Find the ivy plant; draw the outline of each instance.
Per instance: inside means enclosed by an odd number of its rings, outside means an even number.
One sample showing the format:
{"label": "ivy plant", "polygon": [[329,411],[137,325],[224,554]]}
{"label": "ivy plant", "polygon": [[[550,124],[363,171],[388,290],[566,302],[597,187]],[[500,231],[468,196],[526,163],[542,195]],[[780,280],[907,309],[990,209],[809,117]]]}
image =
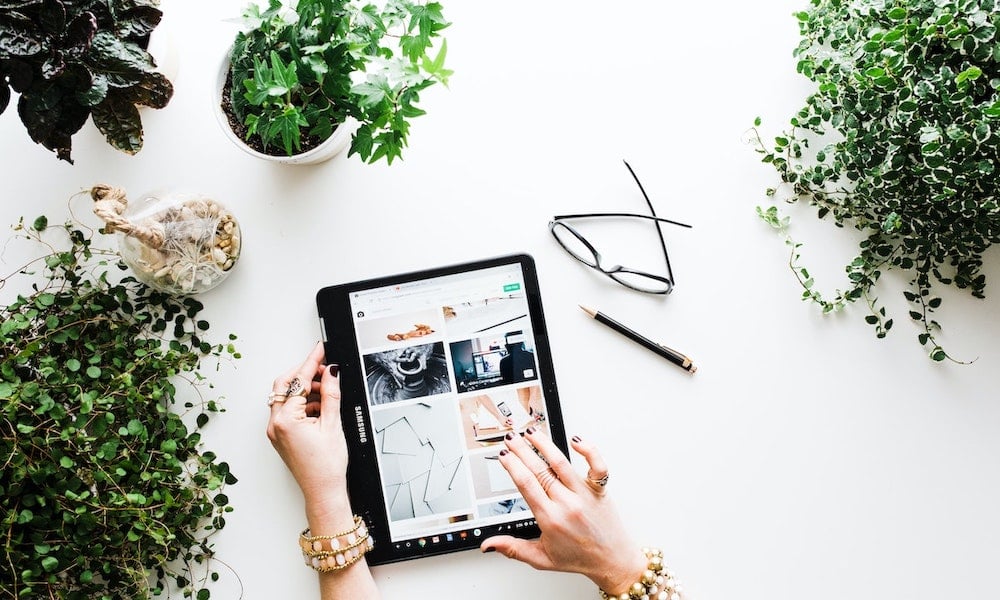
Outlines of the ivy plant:
{"label": "ivy plant", "polygon": [[767,191],[772,196],[784,189],[788,202],[805,202],[817,208],[818,218],[830,218],[837,227],[852,227],[864,234],[856,257],[845,267],[850,286],[830,297],[817,292],[808,270],[798,262],[801,244],[787,237],[787,220],[774,205],[757,209],[763,219],[784,233],[792,249],[790,265],[803,288],[803,297],[831,312],[863,298],[869,309],[865,318],[881,339],[894,324],[873,289],[884,271],[895,269],[908,275],[909,287],[902,292],[911,306],[909,316],[919,324],[918,340],[934,361],[954,360],[935,339],[941,327],[932,314],[942,303],[935,286],[952,285],[984,298],[983,253],[1000,240],[1000,180],[996,171],[1000,147],[1000,38],[997,33],[998,7],[995,0],[811,0],[809,8],[796,14],[801,38],[795,52],[799,72],[817,85],[784,131],[765,144],[756,121],[754,140],[764,162],[774,167],[783,184]]}
{"label": "ivy plant", "polygon": [[144,137],[138,106],[161,108],[167,105],[173,93],[171,81],[155,70],[154,58],[146,51],[150,34],[163,16],[156,0],[0,0],[0,114],[10,105],[12,91],[20,94],[17,103],[18,115],[32,140],[55,153],[58,158],[71,163],[72,138],[90,117],[112,147],[133,155],[141,149]]}
{"label": "ivy plant", "polygon": [[243,13],[244,30],[237,35],[230,57],[229,105],[247,140],[259,142],[264,152],[296,154],[329,138],[335,128],[351,116],[361,124],[353,135],[349,153],[372,163],[384,158],[389,164],[400,156],[407,143],[411,119],[426,113],[418,105],[420,93],[437,82],[446,85],[451,72],[444,65],[448,48],[444,38],[431,56],[433,43],[447,25],[440,3],[408,0],[388,0],[378,7],[345,0],[297,0],[292,11],[279,0],[271,0],[264,11],[254,3]]}
{"label": "ivy plant", "polygon": [[20,235],[46,244],[50,253],[0,281],[0,289],[13,280],[31,282],[31,293],[18,295],[0,314],[0,543],[5,551],[0,563],[0,598],[125,599],[180,596],[203,600],[210,596],[206,580],[219,577],[213,569],[211,536],[225,525],[225,516],[231,509],[224,487],[237,481],[226,463],[202,447],[201,431],[211,416],[223,410],[217,400],[204,397],[203,388],[211,386],[203,372],[203,361],[238,358],[232,335],[227,342],[213,344],[204,337],[210,323],[198,317],[203,305],[191,298],[180,299],[155,291],[123,273],[125,265],[93,245],[93,235],[68,223],[61,227],[49,227],[44,216],[29,225],[17,224]]}

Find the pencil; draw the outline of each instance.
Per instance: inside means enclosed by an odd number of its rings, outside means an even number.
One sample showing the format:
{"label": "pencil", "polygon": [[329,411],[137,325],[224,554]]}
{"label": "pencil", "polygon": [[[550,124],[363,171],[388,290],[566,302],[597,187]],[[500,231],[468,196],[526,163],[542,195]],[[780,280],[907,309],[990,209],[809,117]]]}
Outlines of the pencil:
{"label": "pencil", "polygon": [[690,358],[679,352],[649,339],[615,320],[600,312],[580,305],[580,307],[592,318],[659,355],[667,359],[674,364],[693,374],[697,369]]}

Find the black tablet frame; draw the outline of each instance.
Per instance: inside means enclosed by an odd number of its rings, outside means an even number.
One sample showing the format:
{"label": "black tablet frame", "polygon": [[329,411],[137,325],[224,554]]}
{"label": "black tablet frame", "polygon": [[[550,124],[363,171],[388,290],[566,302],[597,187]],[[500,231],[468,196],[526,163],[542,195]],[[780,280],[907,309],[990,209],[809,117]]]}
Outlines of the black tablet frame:
{"label": "black tablet frame", "polygon": [[541,534],[533,517],[522,514],[510,522],[444,533],[437,539],[433,536],[422,536],[418,539],[391,542],[389,536],[389,519],[386,512],[375,447],[375,437],[366,397],[363,358],[357,344],[350,296],[352,292],[516,264],[521,267],[534,341],[539,380],[546,406],[547,424],[552,440],[569,457],[568,445],[558,394],[535,262],[529,254],[507,255],[324,287],[315,295],[327,362],[339,364],[342,396],[341,411],[347,440],[349,459],[347,476],[349,494],[353,510],[364,518],[375,543],[367,557],[368,565],[378,565],[477,548],[485,537],[497,534],[507,534],[531,539]]}

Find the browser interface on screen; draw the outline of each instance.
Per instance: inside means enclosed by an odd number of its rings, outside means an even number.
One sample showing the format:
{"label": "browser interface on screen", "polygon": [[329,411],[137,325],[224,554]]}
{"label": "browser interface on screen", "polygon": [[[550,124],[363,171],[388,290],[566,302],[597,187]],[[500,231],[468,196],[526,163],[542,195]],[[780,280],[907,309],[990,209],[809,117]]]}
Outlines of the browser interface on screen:
{"label": "browser interface on screen", "polygon": [[497,457],[507,433],[522,433],[529,426],[548,432],[546,400],[540,383],[523,274],[519,265],[509,265],[353,292],[350,300],[366,384],[367,401],[392,543],[403,546],[441,544],[484,534],[480,528],[514,530],[533,522],[533,516]]}

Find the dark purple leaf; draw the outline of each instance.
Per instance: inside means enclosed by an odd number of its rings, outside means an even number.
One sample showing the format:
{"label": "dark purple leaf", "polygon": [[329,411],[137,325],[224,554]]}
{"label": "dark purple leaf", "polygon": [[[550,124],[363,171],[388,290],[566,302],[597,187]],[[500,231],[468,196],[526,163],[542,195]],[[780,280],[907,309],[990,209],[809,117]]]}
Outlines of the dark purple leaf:
{"label": "dark purple leaf", "polygon": [[27,61],[16,59],[11,59],[3,62],[3,70],[6,74],[11,88],[18,93],[22,93],[29,88],[35,77],[31,66]]}
{"label": "dark purple leaf", "polygon": [[10,96],[11,98],[10,90],[9,86],[4,83],[0,83],[0,115],[4,112],[9,104]]}
{"label": "dark purple leaf", "polygon": [[147,73],[138,84],[129,88],[127,96],[133,103],[146,106],[157,109],[163,108],[167,105],[173,94],[173,87],[171,83],[163,74],[155,73]]}
{"label": "dark purple leaf", "polygon": [[43,31],[50,37],[57,37],[63,34],[66,24],[66,10],[63,4],[60,0],[44,0],[38,14],[38,20]]}
{"label": "dark purple leaf", "polygon": [[0,10],[20,10],[35,5],[41,4],[43,0],[0,0]]}
{"label": "dark purple leaf", "polygon": [[77,100],[82,104],[91,107],[95,106],[101,102],[106,98],[109,88],[106,78],[101,75],[97,75],[92,77],[92,83],[80,91],[76,96]]}
{"label": "dark purple leaf", "polygon": [[152,56],[136,44],[120,40],[110,33],[102,31],[97,33],[94,37],[88,57],[95,71],[105,74],[111,87],[127,87],[137,84],[142,78],[145,73],[153,71],[154,67]]}
{"label": "dark purple leaf", "polygon": [[22,15],[12,14],[0,19],[0,58],[6,58],[10,56],[33,56],[42,50],[42,41],[44,36],[34,23]]}
{"label": "dark purple leaf", "polygon": [[64,47],[68,55],[74,58],[78,58],[84,55],[90,48],[94,37],[97,31],[97,19],[91,12],[84,12],[73,19],[68,25],[64,39]]}
{"label": "dark purple leaf", "polygon": [[55,152],[58,158],[73,163],[70,155],[71,147],[71,138],[83,125],[90,114],[90,109],[71,101],[67,101],[67,92],[60,86],[53,83],[47,83],[21,95],[18,104],[18,113],[32,140]]}
{"label": "dark purple leaf", "polygon": [[68,91],[74,92],[75,94],[86,93],[95,83],[95,78],[85,65],[78,63],[68,64],[60,80],[60,85]]}
{"label": "dark purple leaf", "polygon": [[50,56],[41,64],[41,71],[43,78],[49,80],[57,78],[64,72],[66,65],[61,52],[55,49]]}
{"label": "dark purple leaf", "polygon": [[117,21],[117,32],[119,37],[135,41],[146,38],[159,23],[162,17],[162,11],[156,8],[148,6],[138,6],[119,13]]}
{"label": "dark purple leaf", "polygon": [[105,101],[94,107],[92,113],[94,123],[105,136],[108,143],[114,147],[128,154],[136,154],[142,147],[142,127],[138,108],[118,90],[111,89]]}

